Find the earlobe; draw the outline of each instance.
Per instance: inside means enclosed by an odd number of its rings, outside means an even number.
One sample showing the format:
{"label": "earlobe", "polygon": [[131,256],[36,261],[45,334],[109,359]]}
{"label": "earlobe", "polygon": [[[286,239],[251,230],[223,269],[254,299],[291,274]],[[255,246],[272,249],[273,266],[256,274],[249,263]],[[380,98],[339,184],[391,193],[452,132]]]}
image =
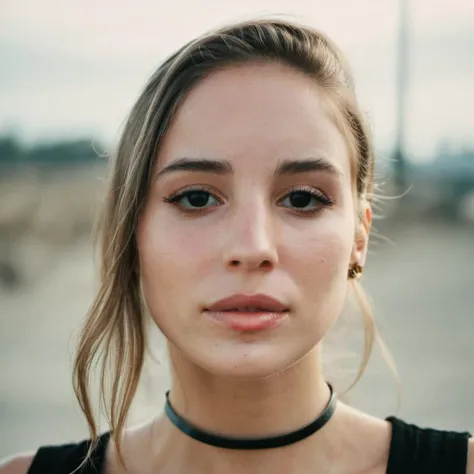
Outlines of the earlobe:
{"label": "earlobe", "polygon": [[370,205],[367,203],[364,208],[361,218],[357,225],[354,244],[351,259],[351,266],[356,265],[363,268],[365,265],[368,248],[369,238],[372,220],[372,211]]}
{"label": "earlobe", "polygon": [[348,278],[351,279],[359,278],[361,275],[363,271],[363,267],[357,263],[354,263],[350,268],[348,272]]}

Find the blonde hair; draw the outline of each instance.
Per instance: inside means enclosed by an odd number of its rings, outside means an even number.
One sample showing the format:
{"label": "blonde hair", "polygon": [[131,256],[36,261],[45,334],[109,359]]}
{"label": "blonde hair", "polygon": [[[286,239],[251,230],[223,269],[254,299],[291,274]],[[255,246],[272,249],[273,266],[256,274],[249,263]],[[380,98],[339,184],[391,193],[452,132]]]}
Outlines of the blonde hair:
{"label": "blonde hair", "polygon": [[[347,139],[354,165],[354,189],[361,209],[372,201],[374,188],[374,157],[370,138],[355,96],[353,79],[348,64],[339,50],[324,34],[309,27],[282,20],[269,19],[250,21],[231,25],[207,34],[187,44],[168,58],[151,77],[132,109],[124,128],[114,159],[110,162],[108,186],[99,229],[101,241],[100,252],[101,261],[100,286],[80,336],[73,372],[75,394],[88,423],[93,444],[97,439],[97,422],[91,398],[91,372],[96,362],[100,368],[100,400],[105,412],[121,460],[120,439],[132,401],[137,389],[143,365],[146,346],[145,315],[140,294],[140,283],[136,236],[137,219],[147,195],[152,167],[160,145],[174,115],[190,91],[207,76],[218,69],[248,62],[263,61],[276,62],[287,65],[314,78],[316,84],[326,92],[328,110]],[[353,386],[365,371],[377,333],[368,302],[359,284],[355,280],[356,293],[365,319],[365,348],[361,365]]]}

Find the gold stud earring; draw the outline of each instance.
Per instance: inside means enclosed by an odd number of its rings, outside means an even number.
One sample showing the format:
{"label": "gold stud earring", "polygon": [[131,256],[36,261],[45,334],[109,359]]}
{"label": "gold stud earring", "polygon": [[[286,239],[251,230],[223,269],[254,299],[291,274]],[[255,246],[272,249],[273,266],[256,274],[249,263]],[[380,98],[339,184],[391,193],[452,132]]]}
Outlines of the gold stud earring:
{"label": "gold stud earring", "polygon": [[348,275],[349,279],[354,279],[360,277],[361,273],[362,275],[363,268],[360,264],[356,263],[352,265],[348,272]]}

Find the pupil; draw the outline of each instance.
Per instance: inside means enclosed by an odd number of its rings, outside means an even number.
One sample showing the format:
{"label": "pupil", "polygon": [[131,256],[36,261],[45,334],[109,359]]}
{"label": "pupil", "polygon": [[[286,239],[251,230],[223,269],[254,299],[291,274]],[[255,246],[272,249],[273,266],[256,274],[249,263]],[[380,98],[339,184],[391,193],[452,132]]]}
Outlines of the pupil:
{"label": "pupil", "polygon": [[295,192],[291,194],[290,199],[291,205],[298,208],[303,208],[309,205],[311,201],[311,196],[309,193],[301,192]]}
{"label": "pupil", "polygon": [[194,207],[205,207],[209,200],[209,194],[203,191],[193,191],[188,194],[188,202]]}

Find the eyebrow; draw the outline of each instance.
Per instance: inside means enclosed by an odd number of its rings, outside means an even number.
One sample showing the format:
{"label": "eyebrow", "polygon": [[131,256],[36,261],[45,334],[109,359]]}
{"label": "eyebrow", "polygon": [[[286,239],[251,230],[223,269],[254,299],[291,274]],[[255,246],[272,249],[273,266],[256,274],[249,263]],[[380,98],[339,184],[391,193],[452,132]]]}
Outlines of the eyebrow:
{"label": "eyebrow", "polygon": [[166,174],[174,172],[183,171],[202,172],[206,172],[220,175],[231,174],[233,171],[231,164],[227,161],[204,159],[199,159],[181,158],[169,164],[157,173],[156,178],[158,178]]}
{"label": "eyebrow", "polygon": [[286,160],[281,162],[276,169],[275,174],[280,175],[286,175],[297,174],[316,171],[325,172],[330,174],[339,175],[344,174],[337,167],[328,161],[322,158],[310,158],[312,159],[296,160]]}
{"label": "eyebrow", "polygon": [[[157,173],[156,179],[168,173],[183,171],[200,172],[205,172],[220,175],[233,174],[233,169],[231,163],[225,160],[199,159],[181,158],[169,164]],[[291,175],[317,171],[329,173],[335,175],[342,175],[342,172],[335,166],[328,161],[322,158],[313,158],[301,160],[287,160],[280,162],[275,171],[275,175]]]}

